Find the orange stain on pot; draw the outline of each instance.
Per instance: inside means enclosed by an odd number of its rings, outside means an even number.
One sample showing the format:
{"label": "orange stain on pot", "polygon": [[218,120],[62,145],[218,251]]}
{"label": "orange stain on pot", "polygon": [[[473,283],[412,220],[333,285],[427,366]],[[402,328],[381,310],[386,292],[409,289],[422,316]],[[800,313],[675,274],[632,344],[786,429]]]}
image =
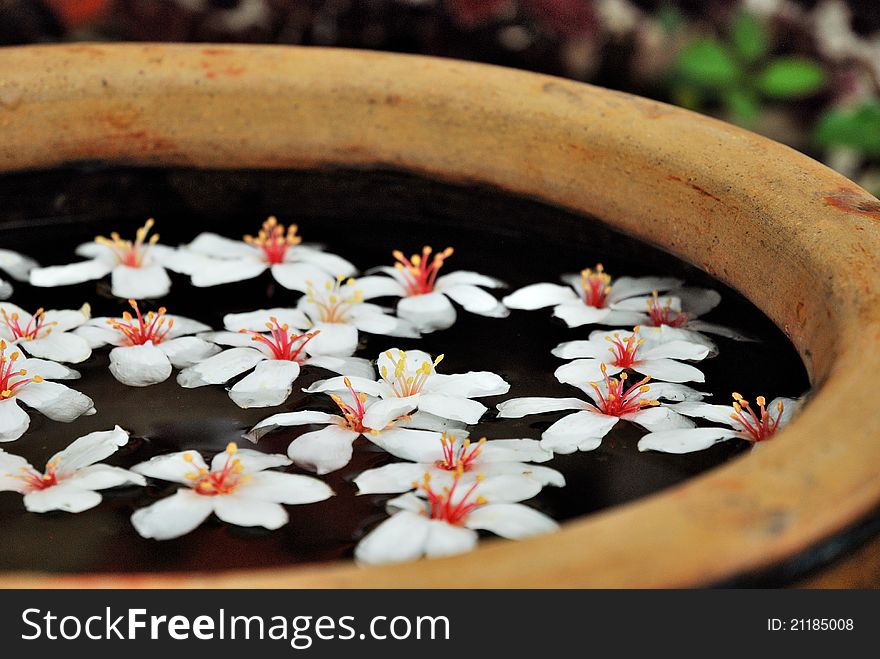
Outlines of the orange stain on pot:
{"label": "orange stain on pot", "polygon": [[865,216],[880,220],[880,201],[864,193],[857,189],[841,186],[836,192],[824,195],[822,198],[826,205],[833,207],[840,210]]}
{"label": "orange stain on pot", "polygon": [[217,66],[216,62],[204,60],[201,62],[201,66],[205,71],[205,77],[209,79],[215,79],[222,76],[229,77],[237,77],[242,75],[246,71],[245,67],[232,64],[224,67]]}
{"label": "orange stain on pot", "polygon": [[678,182],[683,183],[689,187],[702,195],[710,198],[721,203],[722,200],[718,197],[712,194],[700,186],[690,180],[686,180],[674,175],[668,175],[666,179]]}

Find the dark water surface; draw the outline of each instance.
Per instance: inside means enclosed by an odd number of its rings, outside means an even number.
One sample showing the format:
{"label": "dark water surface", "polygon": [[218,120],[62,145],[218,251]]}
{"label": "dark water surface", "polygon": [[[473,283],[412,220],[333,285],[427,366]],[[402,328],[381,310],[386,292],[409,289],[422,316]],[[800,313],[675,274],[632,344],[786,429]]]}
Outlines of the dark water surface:
{"label": "dark water surface", "polygon": [[[571,213],[486,188],[454,186],[392,172],[209,172],[189,170],[81,168],[0,176],[0,247],[23,251],[46,265],[72,262],[75,245],[116,229],[127,239],[151,215],[164,244],[187,242],[206,229],[234,237],[256,232],[267,215],[298,224],[305,242],[321,242],[362,269],[392,262],[391,249],[412,253],[425,244],[456,247],[442,273],[466,268],[502,278],[513,289],[601,263],[611,275],[674,275],[722,291],[723,303],[705,319],[733,326],[761,338],[759,343],[739,343],[719,338],[720,356],[702,364],[708,382],[696,387],[715,394],[711,402],[728,403],[734,389],[749,398],[801,395],[808,387],[805,369],[783,334],[747,301],[689,264]],[[181,539],[159,542],[139,538],[128,520],[132,511],[176,490],[176,485],[110,490],[99,507],[79,514],[26,512],[18,493],[0,493],[0,569],[61,571],[153,571],[261,567],[350,557],[357,539],[384,517],[384,496],[356,496],[351,480],[362,471],[394,459],[361,439],[349,466],[324,478],[338,495],[318,504],[288,507],[291,523],[277,531],[234,527],[212,519]],[[127,467],[161,453],[194,448],[209,458],[243,433],[269,414],[304,409],[336,411],[330,399],[298,390],[332,374],[307,366],[287,403],[275,408],[241,410],[220,386],[183,390],[173,379],[148,388],[127,388],[109,375],[107,347],[76,367],[84,377],[68,384],[94,398],[98,413],[69,424],[55,423],[33,412],[30,429],[21,439],[1,445],[4,450],[22,455],[38,467],[78,436],[118,424],[132,432],[132,442],[108,462]],[[357,355],[372,358],[390,346],[446,354],[441,373],[490,369],[512,383],[509,395],[482,400],[490,409],[471,436],[536,438],[561,412],[519,419],[495,419],[494,404],[518,396],[582,396],[577,389],[557,383],[552,372],[563,362],[549,353],[558,342],[586,337],[595,327],[568,329],[547,311],[513,311],[508,319],[488,319],[461,311],[456,326],[416,341],[366,335]],[[636,445],[643,431],[621,422],[594,452],[560,456],[546,464],[564,472],[567,488],[547,488],[530,503],[561,522],[654,493],[722,463],[747,448],[735,440],[695,454],[681,456],[638,452]],[[275,285],[268,273],[255,280],[205,289],[191,288],[187,278],[172,274],[172,292],[160,302],[171,313],[195,318],[219,328],[224,313],[295,304],[298,295]],[[18,283],[12,300],[24,308],[76,308],[89,301],[94,315],[121,315],[126,302],[109,297],[107,282],[90,283],[45,290]],[[261,440],[260,450],[283,453],[291,440],[311,427],[283,429]]]}

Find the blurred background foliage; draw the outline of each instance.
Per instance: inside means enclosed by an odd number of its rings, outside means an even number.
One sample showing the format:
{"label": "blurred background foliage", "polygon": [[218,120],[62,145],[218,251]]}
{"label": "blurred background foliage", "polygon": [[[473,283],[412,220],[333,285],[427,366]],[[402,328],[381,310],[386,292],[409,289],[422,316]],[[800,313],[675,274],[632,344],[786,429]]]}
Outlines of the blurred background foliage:
{"label": "blurred background foliage", "polygon": [[827,163],[880,196],[880,0],[435,0],[0,0],[0,45],[89,40],[238,42],[325,45],[416,53],[475,60],[555,74],[666,101],[725,119],[783,142]]}

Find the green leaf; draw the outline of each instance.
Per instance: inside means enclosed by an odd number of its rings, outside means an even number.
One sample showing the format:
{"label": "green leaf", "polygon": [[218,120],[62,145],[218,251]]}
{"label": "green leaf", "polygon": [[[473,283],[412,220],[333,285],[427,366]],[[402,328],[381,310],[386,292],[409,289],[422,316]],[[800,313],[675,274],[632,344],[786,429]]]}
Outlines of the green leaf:
{"label": "green leaf", "polygon": [[732,90],[722,96],[722,102],[730,115],[731,120],[740,125],[748,127],[753,126],[759,117],[761,108],[759,99],[755,93],[749,90],[738,90]]}
{"label": "green leaf", "polygon": [[843,108],[831,109],[820,118],[813,132],[813,139],[817,146],[824,147],[849,147],[863,154],[874,157],[880,157],[880,100],[873,100],[864,103],[854,108]]}
{"label": "green leaf", "polygon": [[768,35],[764,25],[758,18],[751,14],[741,13],[735,17],[731,27],[731,40],[738,55],[747,63],[754,63],[766,55],[769,47]]}
{"label": "green leaf", "polygon": [[703,39],[685,46],[679,55],[677,66],[678,72],[688,82],[697,86],[710,89],[719,89],[734,86],[740,78],[742,72],[739,65],[733,57],[725,45],[714,39]]}
{"label": "green leaf", "polygon": [[757,89],[765,95],[777,99],[791,99],[807,97],[816,93],[824,87],[826,78],[823,70],[819,64],[807,58],[793,56],[774,59],[758,76],[756,80]]}

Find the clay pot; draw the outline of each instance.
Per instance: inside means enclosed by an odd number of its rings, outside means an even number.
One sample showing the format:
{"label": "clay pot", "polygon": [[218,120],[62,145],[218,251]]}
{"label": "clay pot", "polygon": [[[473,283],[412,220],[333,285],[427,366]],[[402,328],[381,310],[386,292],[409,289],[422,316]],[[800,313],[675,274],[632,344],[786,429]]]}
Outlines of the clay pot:
{"label": "clay pot", "polygon": [[558,534],[523,542],[486,542],[473,556],[366,569],[348,563],[204,575],[80,576],[5,575],[2,585],[299,586],[685,586],[720,583],[780,567],[868,518],[880,503],[880,413],[872,381],[880,366],[880,202],[843,177],[788,148],[726,124],[648,100],[541,75],[455,61],[351,51],[276,47],[117,45],[78,45],[7,49],[0,53],[0,171],[46,168],[73,161],[228,168],[308,168],[327,165],[397,168],[449,180],[485,183],[594,216],[627,233],[665,248],[739,290],[786,332],[804,360],[815,389],[801,416],[767,446],[673,489],[566,525]]}

